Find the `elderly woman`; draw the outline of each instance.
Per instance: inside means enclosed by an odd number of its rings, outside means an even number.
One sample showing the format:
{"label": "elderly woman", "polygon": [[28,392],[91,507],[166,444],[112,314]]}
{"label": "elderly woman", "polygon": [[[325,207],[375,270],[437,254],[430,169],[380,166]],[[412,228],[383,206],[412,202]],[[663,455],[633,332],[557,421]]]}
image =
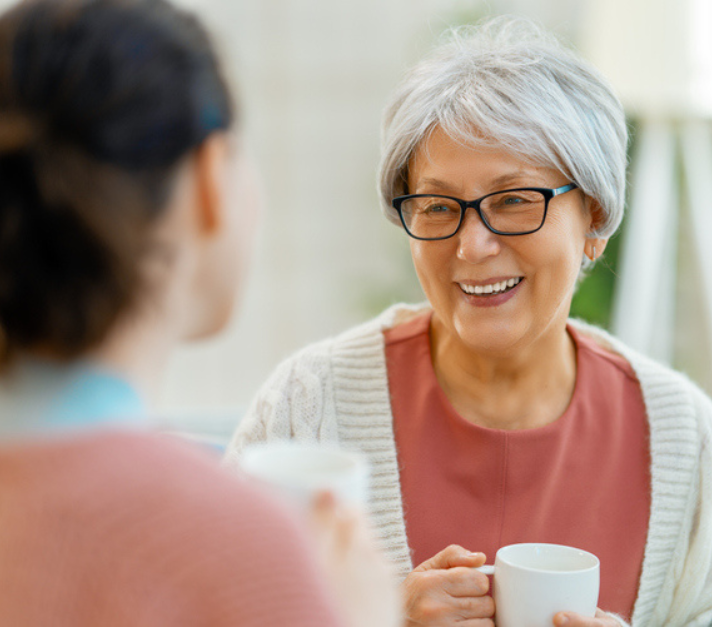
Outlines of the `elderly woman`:
{"label": "elderly woman", "polygon": [[409,625],[489,625],[495,609],[485,577],[473,569],[506,544],[534,541],[573,545],[594,552],[601,560],[600,608],[594,619],[559,612],[553,620],[556,625],[709,625],[712,621],[712,455],[709,445],[712,405],[707,397],[683,377],[633,351],[599,329],[569,319],[570,304],[583,267],[601,257],[623,214],[627,132],[621,104],[601,76],[589,65],[526,22],[502,19],[460,32],[409,72],[385,112],[380,188],[386,215],[409,236],[414,266],[428,301],[428,306],[395,306],[371,322],[304,350],[282,364],[262,389],[234,438],[228,462],[250,441],[283,437],[331,441],[366,451],[374,465],[371,509],[382,540],[402,572]]}

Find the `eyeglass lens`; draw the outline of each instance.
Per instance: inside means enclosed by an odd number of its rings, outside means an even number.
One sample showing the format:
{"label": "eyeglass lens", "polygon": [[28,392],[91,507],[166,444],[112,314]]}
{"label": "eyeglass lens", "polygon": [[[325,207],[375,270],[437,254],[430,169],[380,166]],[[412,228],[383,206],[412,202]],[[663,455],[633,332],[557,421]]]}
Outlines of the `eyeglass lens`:
{"label": "eyeglass lens", "polygon": [[[502,233],[521,233],[533,231],[539,228],[543,222],[546,209],[546,198],[541,192],[530,190],[503,191],[486,197],[480,203],[480,210],[487,224],[493,229]],[[406,228],[415,237],[426,239],[433,239],[449,237],[455,234],[460,223],[462,208],[458,201],[451,199],[434,196],[422,196],[404,200],[400,208]]]}

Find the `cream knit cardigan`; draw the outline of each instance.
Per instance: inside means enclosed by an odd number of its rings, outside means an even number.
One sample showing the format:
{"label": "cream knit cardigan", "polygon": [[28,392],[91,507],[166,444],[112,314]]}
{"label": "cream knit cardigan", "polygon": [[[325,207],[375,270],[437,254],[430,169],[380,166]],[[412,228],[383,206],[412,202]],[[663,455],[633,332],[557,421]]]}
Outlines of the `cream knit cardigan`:
{"label": "cream knit cardigan", "polygon": [[[372,463],[370,511],[378,534],[389,557],[393,560],[403,577],[413,568],[406,536],[385,358],[383,330],[397,325],[425,311],[425,306],[395,305],[375,319],[328,340],[309,346],[282,363],[261,389],[231,442],[225,462],[229,466],[236,463],[241,449],[250,442],[287,438],[334,443],[364,452]],[[629,361],[640,382],[650,427],[652,505],[642,573],[632,621],[632,626],[712,626],[712,451],[710,445],[712,430],[712,402],[690,380],[637,353],[599,329],[574,321],[576,328]]]}

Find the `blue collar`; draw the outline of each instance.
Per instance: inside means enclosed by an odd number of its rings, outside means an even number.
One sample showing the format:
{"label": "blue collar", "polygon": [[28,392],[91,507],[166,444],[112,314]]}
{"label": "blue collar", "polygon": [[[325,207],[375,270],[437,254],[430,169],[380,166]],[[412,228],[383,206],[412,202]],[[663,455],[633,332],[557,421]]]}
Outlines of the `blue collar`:
{"label": "blue collar", "polygon": [[70,365],[62,365],[44,361],[27,360],[19,364],[0,381],[0,439],[16,435],[73,432],[104,426],[141,426],[147,422],[145,403],[132,385],[118,375],[92,362],[83,361]]}

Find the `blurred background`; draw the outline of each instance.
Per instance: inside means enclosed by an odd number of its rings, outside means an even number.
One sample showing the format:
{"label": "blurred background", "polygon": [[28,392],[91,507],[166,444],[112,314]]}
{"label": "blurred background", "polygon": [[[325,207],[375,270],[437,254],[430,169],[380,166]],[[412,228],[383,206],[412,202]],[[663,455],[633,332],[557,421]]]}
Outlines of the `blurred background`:
{"label": "blurred background", "polygon": [[611,79],[627,106],[631,134],[629,208],[626,224],[577,293],[573,314],[612,330],[633,346],[684,371],[712,393],[712,259],[707,242],[712,233],[712,139],[708,122],[712,109],[712,1],[704,0],[362,0],[183,0],[179,3],[198,11],[210,27],[228,64],[228,74],[238,84],[250,146],[262,173],[267,206],[244,297],[236,321],[218,340],[184,349],[174,358],[160,408],[177,428],[225,438],[231,432],[259,385],[280,360],[307,343],[336,333],[370,317],[394,302],[424,300],[411,266],[406,236],[381,216],[375,186],[381,109],[406,68],[424,54],[447,28],[503,13],[529,16],[554,31],[593,62]]}

